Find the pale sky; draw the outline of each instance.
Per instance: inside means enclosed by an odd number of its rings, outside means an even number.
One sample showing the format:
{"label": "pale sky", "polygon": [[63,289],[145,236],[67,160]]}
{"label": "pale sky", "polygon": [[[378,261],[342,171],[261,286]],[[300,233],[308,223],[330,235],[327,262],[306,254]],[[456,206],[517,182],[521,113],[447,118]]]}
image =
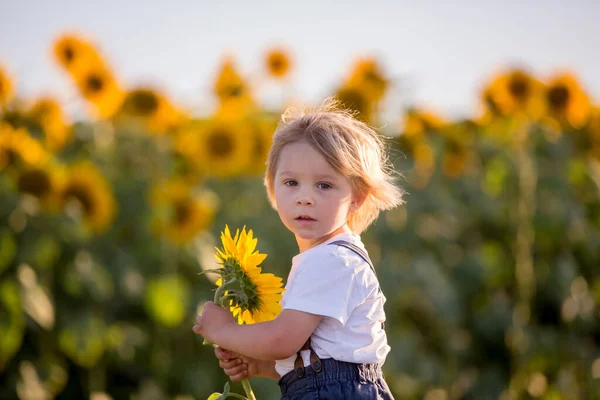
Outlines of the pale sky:
{"label": "pale sky", "polygon": [[439,1],[392,1],[372,0],[368,2],[298,1],[261,2],[257,1],[174,1],[154,0],[138,1],[0,0],[0,59],[17,81],[19,94],[30,97],[43,93],[52,93],[71,103],[75,93],[68,79],[50,57],[51,41],[63,31],[78,31],[93,39],[123,82],[129,85],[148,82],[159,84],[175,102],[197,106],[209,102],[211,80],[223,55],[228,52],[234,54],[243,73],[256,75],[261,66],[261,58],[267,48],[280,44],[288,47],[293,53],[295,61],[292,84],[296,97],[308,102],[314,102],[328,95],[344,76],[352,60],[361,55],[375,55],[381,60],[387,73],[397,79],[396,94],[390,104],[393,109],[407,103],[425,104],[449,116],[469,115],[476,109],[478,92],[484,82],[499,68],[515,65],[525,66],[542,79],[557,69],[568,69],[574,71],[598,105],[600,97],[600,1],[588,0],[559,1],[475,0]]}

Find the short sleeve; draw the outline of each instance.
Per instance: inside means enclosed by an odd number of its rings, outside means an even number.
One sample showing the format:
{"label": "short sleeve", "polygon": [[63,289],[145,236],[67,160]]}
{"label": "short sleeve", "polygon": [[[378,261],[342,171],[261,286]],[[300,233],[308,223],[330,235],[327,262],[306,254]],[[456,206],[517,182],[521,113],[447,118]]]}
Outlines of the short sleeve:
{"label": "short sleeve", "polygon": [[354,307],[352,301],[355,289],[355,274],[354,269],[346,264],[343,259],[334,254],[335,248],[330,251],[306,258],[297,267],[293,279],[293,283],[290,288],[286,290],[284,309],[292,309],[333,318],[344,324],[348,319],[350,313]]}

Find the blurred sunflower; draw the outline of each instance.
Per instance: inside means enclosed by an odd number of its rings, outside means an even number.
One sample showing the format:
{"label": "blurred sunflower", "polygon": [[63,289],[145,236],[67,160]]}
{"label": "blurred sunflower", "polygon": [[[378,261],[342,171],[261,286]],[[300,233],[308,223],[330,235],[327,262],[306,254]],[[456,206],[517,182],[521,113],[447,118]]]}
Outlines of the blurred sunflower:
{"label": "blurred sunflower", "polygon": [[244,117],[256,110],[256,104],[248,84],[239,73],[231,57],[228,57],[223,61],[214,84],[213,90],[219,101],[218,108],[216,114],[219,118],[226,119],[239,119]]}
{"label": "blurred sunflower", "polygon": [[72,133],[70,125],[57,100],[49,96],[39,98],[29,109],[27,113],[29,117],[33,120],[35,124],[39,125],[44,133],[46,145],[51,151],[57,151],[61,149],[71,137]]}
{"label": "blurred sunflower", "polygon": [[279,303],[282,297],[282,279],[270,273],[261,273],[260,265],[268,255],[255,251],[258,240],[254,238],[252,230],[246,231],[245,226],[242,231],[236,230],[235,238],[231,234],[227,225],[221,234],[222,248],[216,250],[215,256],[222,268],[217,270],[210,270],[221,275],[216,284],[222,290],[226,290],[223,297],[225,305],[229,307],[239,324],[245,323],[250,324],[272,320],[282,311]]}
{"label": "blurred sunflower", "polygon": [[251,165],[249,171],[260,175],[264,174],[267,158],[272,142],[273,135],[277,126],[278,120],[275,118],[262,117],[262,118],[255,120],[250,123],[253,135],[253,145]]}
{"label": "blurred sunflower", "polygon": [[481,109],[482,109],[474,119],[475,122],[480,126],[485,126],[492,122],[495,118],[501,115],[500,109],[491,87],[492,87],[493,83],[485,88],[482,92],[481,97]]}
{"label": "blurred sunflower", "polygon": [[505,73],[501,74],[494,78],[490,84],[484,91],[483,96],[484,102],[488,107],[488,111],[505,116],[523,113],[535,119],[540,118],[544,111],[544,98],[543,100],[544,87],[542,83],[524,70],[519,69],[515,69]]}
{"label": "blurred sunflower", "polygon": [[414,161],[414,168],[415,178],[411,180],[413,182],[413,186],[419,189],[423,189],[427,186],[435,168],[435,155],[430,145],[424,142],[419,142],[413,147],[412,154]]}
{"label": "blurred sunflower", "polygon": [[282,49],[275,48],[268,51],[265,58],[265,66],[267,71],[269,75],[277,79],[280,79],[286,77],[290,71],[292,62],[289,53]]}
{"label": "blurred sunflower", "polygon": [[207,174],[222,177],[238,175],[247,171],[252,158],[252,136],[246,124],[214,118],[201,125],[197,124],[189,127],[177,136],[175,144],[175,149],[194,165],[200,171]]}
{"label": "blurred sunflower", "polygon": [[368,58],[359,58],[353,66],[347,81],[347,85],[349,86],[362,88],[370,101],[377,102],[383,98],[386,92],[389,82],[382,70],[382,68],[375,58],[366,57]]}
{"label": "blurred sunflower", "polygon": [[591,109],[590,100],[574,75],[569,73],[563,73],[554,76],[550,79],[545,92],[545,99],[548,115],[563,124],[567,124],[576,129],[581,128],[587,121],[590,115]]}
{"label": "blurred sunflower", "polygon": [[12,99],[13,95],[13,84],[5,68],[0,64],[0,106],[4,106],[6,104]]}
{"label": "blurred sunflower", "polygon": [[110,118],[117,112],[123,101],[124,94],[120,86],[109,69],[101,65],[97,65],[89,68],[76,78],[76,84],[81,94],[93,107],[97,116],[102,119]]}
{"label": "blurred sunflower", "polygon": [[219,100],[224,101],[234,98],[252,97],[249,86],[248,85],[239,73],[232,58],[228,56],[221,65],[215,82],[213,88],[215,94]]}
{"label": "blurred sunflower", "polygon": [[64,34],[57,38],[53,44],[53,55],[58,64],[62,66],[75,80],[79,80],[89,69],[103,65],[103,61],[94,47],[89,41],[80,36],[73,34]]}
{"label": "blurred sunflower", "polygon": [[93,232],[98,233],[107,229],[115,216],[117,205],[109,183],[106,179],[94,165],[88,162],[84,162],[77,165],[74,165],[69,169],[64,182],[59,190],[59,204],[64,209],[76,211],[81,217],[85,226]]}
{"label": "blurred sunflower", "polygon": [[371,121],[373,110],[373,105],[370,100],[364,89],[360,87],[356,86],[344,85],[335,93],[335,97],[339,100],[344,107],[357,113],[356,117],[367,123]]}
{"label": "blurred sunflower", "polygon": [[584,148],[590,156],[600,161],[600,107],[595,107],[592,112],[591,117],[584,133],[585,137],[584,144],[585,142]]}
{"label": "blurred sunflower", "polygon": [[54,162],[50,161],[44,163],[27,167],[19,171],[16,178],[16,187],[18,192],[28,194],[35,197],[45,204],[54,207],[56,203],[58,191],[61,185],[62,180],[64,176],[64,172],[60,166]]}
{"label": "blurred sunflower", "polygon": [[24,165],[37,165],[47,160],[49,155],[40,142],[30,136],[28,132],[23,128],[17,129],[13,129],[10,125],[4,124],[0,124],[0,171],[10,167],[18,167]]}
{"label": "blurred sunflower", "polygon": [[414,139],[418,139],[423,137],[427,133],[440,131],[447,123],[442,117],[431,111],[423,109],[412,108],[406,111],[403,116],[402,131],[407,138]]}
{"label": "blurred sunflower", "polygon": [[444,144],[444,152],[441,163],[442,172],[448,177],[452,179],[457,179],[470,170],[473,166],[474,148],[474,141],[477,130],[475,124],[464,122],[459,123],[455,123],[446,127],[443,132]]}
{"label": "blurred sunflower", "polygon": [[140,120],[150,132],[161,134],[169,131],[181,123],[183,116],[169,101],[164,95],[153,89],[146,87],[142,87],[131,90],[127,93],[121,107],[120,113],[127,118],[131,117]]}
{"label": "blurred sunflower", "polygon": [[153,225],[153,230],[159,235],[164,234],[175,243],[181,245],[190,241],[201,231],[208,229],[212,224],[218,205],[218,197],[207,189],[195,194],[189,184],[181,180],[175,180],[154,188],[151,197],[151,204],[158,210],[157,217]]}

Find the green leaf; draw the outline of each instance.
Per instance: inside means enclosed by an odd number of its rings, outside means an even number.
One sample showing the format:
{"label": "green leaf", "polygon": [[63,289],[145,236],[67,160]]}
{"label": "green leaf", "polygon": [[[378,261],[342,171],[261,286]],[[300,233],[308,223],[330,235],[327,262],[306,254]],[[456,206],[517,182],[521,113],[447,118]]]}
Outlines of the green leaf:
{"label": "green leaf", "polygon": [[0,373],[4,368],[5,364],[10,360],[20,347],[23,339],[26,325],[25,317],[22,311],[21,300],[17,283],[11,280],[6,280],[0,284],[0,336],[3,340],[0,340]]}
{"label": "green leaf", "polygon": [[211,394],[207,400],[225,400],[229,395],[230,388],[229,383],[230,382],[226,382],[222,395],[221,393],[214,392],[216,393]]}

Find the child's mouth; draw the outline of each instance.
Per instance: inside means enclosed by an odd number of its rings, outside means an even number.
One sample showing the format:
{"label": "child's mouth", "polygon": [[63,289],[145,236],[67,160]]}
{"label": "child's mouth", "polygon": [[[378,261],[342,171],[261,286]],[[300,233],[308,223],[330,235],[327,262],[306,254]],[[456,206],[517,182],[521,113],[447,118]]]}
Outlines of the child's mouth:
{"label": "child's mouth", "polygon": [[316,220],[308,216],[303,216],[305,215],[297,217],[296,216],[295,220],[303,222],[311,222],[316,221]]}

